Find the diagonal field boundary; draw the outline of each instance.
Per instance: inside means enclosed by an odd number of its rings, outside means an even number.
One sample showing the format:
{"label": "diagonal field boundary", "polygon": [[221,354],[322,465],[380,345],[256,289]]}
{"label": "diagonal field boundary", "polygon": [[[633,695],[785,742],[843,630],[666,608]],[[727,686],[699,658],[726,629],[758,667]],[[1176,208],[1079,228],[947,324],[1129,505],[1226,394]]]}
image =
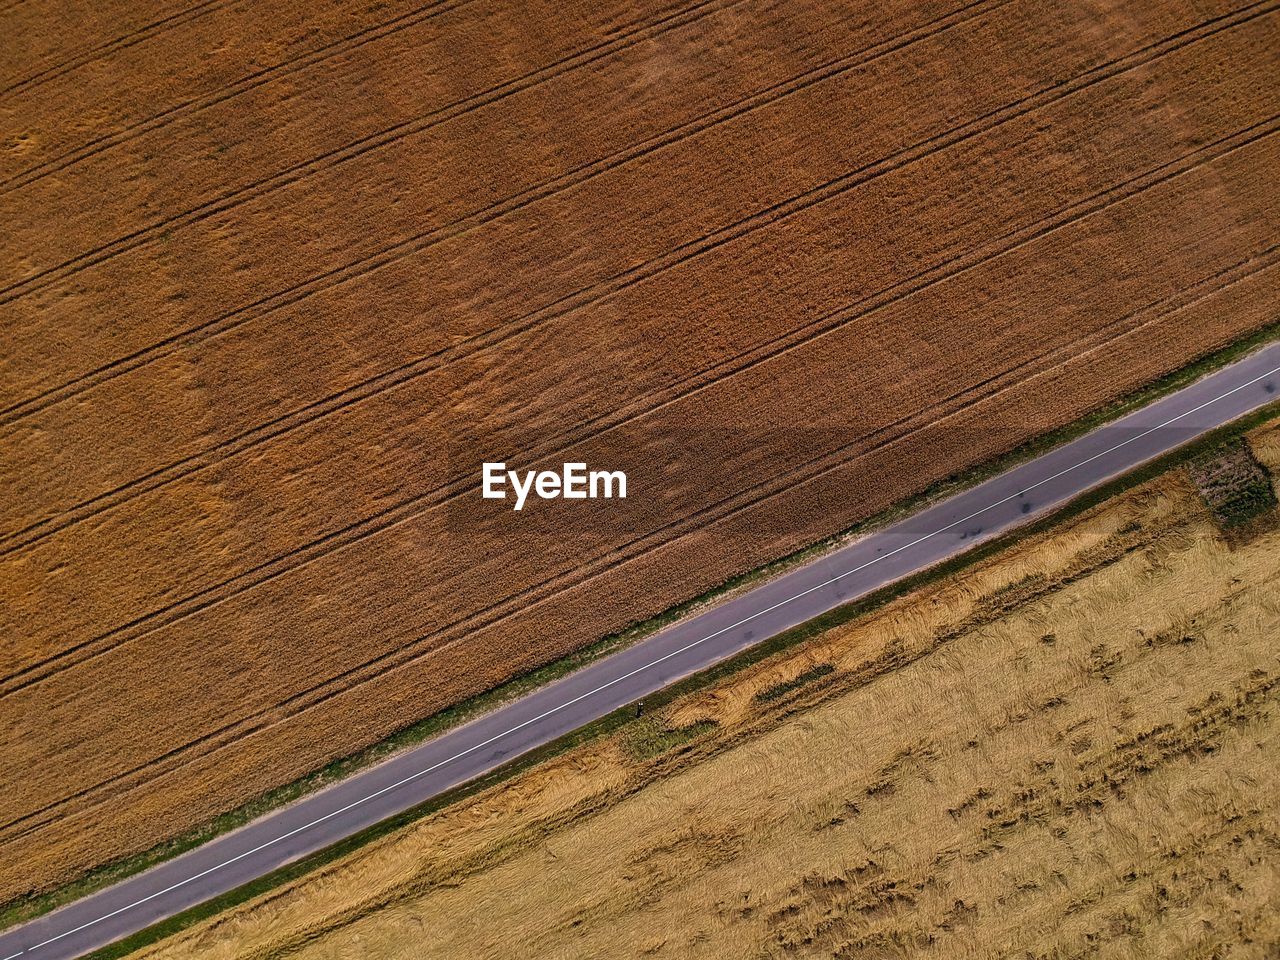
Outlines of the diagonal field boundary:
{"label": "diagonal field boundary", "polygon": [[128,912],[273,847],[353,810],[549,718],[705,643],[938,536],[959,528],[1002,505],[1022,497],[1115,452],[1167,428],[1208,407],[1280,373],[1278,366],[1109,447],[990,503],[958,519],[768,606],[617,676],[447,757],[239,853],[116,909],[8,955],[0,960],[12,960],[31,955],[66,938]]}

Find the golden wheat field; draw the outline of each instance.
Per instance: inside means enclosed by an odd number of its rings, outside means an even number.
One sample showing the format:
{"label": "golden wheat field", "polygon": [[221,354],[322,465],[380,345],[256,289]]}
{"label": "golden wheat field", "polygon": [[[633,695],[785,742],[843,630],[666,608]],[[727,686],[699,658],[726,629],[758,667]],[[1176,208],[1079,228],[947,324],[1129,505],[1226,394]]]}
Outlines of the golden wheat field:
{"label": "golden wheat field", "polygon": [[[81,3],[29,0],[0,7],[0,773],[24,788],[0,792],[0,901],[57,885],[101,864],[140,851],[419,720],[863,519],[936,482],[1078,417],[1277,319],[1280,218],[1280,12],[1267,3],[995,0],[864,3],[803,0],[323,2]],[[479,464],[497,458],[516,468],[579,461],[628,472],[626,501],[540,504],[520,514],[479,497]]]}
{"label": "golden wheat field", "polygon": [[[1177,469],[868,615],[740,672],[401,831],[315,874],[143,952],[150,959],[268,957],[614,957],[693,957],[1272,957],[1280,947],[1280,644],[1280,531],[1274,525],[1231,547],[1214,524],[1183,469]],[[1254,436],[1258,457],[1280,471],[1280,427]]]}

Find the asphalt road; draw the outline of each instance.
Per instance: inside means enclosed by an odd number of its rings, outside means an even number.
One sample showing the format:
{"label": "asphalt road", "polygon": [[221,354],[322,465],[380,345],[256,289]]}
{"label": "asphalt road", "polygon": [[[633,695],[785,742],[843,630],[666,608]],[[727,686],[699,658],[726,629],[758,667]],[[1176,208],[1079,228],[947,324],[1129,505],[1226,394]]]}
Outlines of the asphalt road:
{"label": "asphalt road", "polygon": [[0,960],[56,960],[79,956],[232,889],[495,768],[517,756],[815,616],[946,559],[1068,501],[1079,494],[1280,397],[1280,344],[1274,344],[1131,414],[791,572],[767,582],[452,731],[145,872],[0,935]]}

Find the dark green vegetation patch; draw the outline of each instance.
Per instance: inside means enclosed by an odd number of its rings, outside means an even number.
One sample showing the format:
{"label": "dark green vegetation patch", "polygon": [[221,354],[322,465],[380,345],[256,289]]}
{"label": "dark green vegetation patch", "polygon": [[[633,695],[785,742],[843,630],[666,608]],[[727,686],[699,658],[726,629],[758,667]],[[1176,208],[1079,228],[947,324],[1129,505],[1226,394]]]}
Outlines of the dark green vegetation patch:
{"label": "dark green vegetation patch", "polygon": [[1203,499],[1223,528],[1239,527],[1273,510],[1277,503],[1268,472],[1254,456],[1246,440],[1240,438],[1208,451],[1188,464],[1188,471]]}
{"label": "dark green vegetation patch", "polygon": [[628,752],[637,760],[646,760],[655,758],[677,747],[688,743],[703,734],[708,733],[719,725],[713,720],[700,720],[681,727],[669,728],[657,718],[645,718],[636,721],[626,732],[623,739]]}

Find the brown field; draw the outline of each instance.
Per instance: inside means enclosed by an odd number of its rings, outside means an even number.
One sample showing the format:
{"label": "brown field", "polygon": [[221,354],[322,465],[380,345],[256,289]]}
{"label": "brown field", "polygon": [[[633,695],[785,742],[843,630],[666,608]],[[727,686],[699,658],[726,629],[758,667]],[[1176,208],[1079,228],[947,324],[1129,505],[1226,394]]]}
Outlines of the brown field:
{"label": "brown field", "polygon": [[[0,778],[23,786],[0,797],[0,901],[148,846],[434,712],[864,518],[954,472],[1004,452],[1276,319],[1280,222],[1280,13],[1263,4],[951,2],[840,6],[813,1],[557,4],[496,0],[366,6],[200,3],[180,15],[147,3],[109,20],[110,8],[34,0],[0,9],[0,32],[31,39],[0,57],[0,319],[0,633]],[[522,466],[576,460],[628,471],[631,495],[624,503],[534,503],[520,516],[477,495],[480,461]]]}
{"label": "brown field", "polygon": [[[149,958],[521,957],[1049,957],[1268,958],[1280,948],[1280,530],[1234,544],[1224,537],[1184,470],[1177,470],[784,654],[780,654],[409,827],[294,883],[143,952]],[[1280,471],[1280,427],[1254,435],[1257,453]]]}

